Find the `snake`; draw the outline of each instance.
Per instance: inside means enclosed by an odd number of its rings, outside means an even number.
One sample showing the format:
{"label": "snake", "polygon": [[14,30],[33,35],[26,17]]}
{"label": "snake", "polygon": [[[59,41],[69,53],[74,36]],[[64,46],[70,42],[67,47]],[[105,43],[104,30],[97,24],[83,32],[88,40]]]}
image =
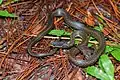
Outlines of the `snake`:
{"label": "snake", "polygon": [[[32,46],[34,46],[37,42],[38,44],[38,40],[39,41],[53,28],[54,28],[55,24],[54,26],[54,17],[56,16],[60,17],[58,16],[62,16],[65,17],[67,15],[61,14],[61,11],[59,10],[57,10],[53,12],[48,15],[48,20],[46,26],[47,28],[43,31],[38,34],[37,37],[32,38],[28,44],[27,49],[28,54],[32,56],[40,58],[38,57],[44,57],[52,55],[59,49],[57,48],[56,48],[52,50],[48,53],[39,53],[41,54],[32,52]],[[71,39],[72,44],[71,42],[70,45],[68,43],[67,46],[64,47],[71,47],[74,43],[72,42],[75,40]],[[63,12],[63,11],[62,10],[62,12]],[[69,45],[70,46],[68,46],[68,45]]]}
{"label": "snake", "polygon": [[82,45],[87,45],[88,40],[87,37],[88,35],[83,31],[79,30],[75,30],[75,32],[74,30],[70,36],[70,40],[68,41],[59,41],[60,39],[56,41],[50,43],[52,47],[63,48],[64,49],[68,49],[74,46],[75,45],[75,41],[76,37],[78,37],[82,39],[81,43],[79,44]]}
{"label": "snake", "polygon": [[[78,45],[77,48],[75,46],[74,48],[73,44],[74,42],[73,41],[74,37],[73,35],[75,34],[72,34],[71,38],[73,37],[73,39],[70,40],[72,40],[71,43],[70,43],[66,46],[69,47],[71,47],[70,49],[68,51],[67,56],[68,54],[68,59],[76,65],[78,66],[85,67],[95,63],[98,59],[99,57],[103,52],[105,48],[105,39],[103,33],[87,26],[83,23],[76,21],[72,20],[72,18],[71,18],[69,13],[65,10],[61,8],[59,8],[57,9],[51,13],[50,14],[48,17],[47,27],[46,30],[43,31],[38,34],[37,37],[33,38],[29,43],[27,49],[28,53],[33,56],[36,57],[43,57],[53,55],[58,49],[59,48],[54,48],[53,50],[48,53],[43,53],[39,54],[32,52],[32,46],[33,46],[39,41],[43,38],[43,36],[47,35],[48,32],[53,28],[54,28],[54,17],[63,17],[66,24],[70,27],[74,29],[79,32],[79,35],[82,36],[83,42],[82,44],[87,41],[87,38],[83,36],[86,36],[88,33],[88,35],[92,35],[95,39],[96,38],[99,43],[98,48],[96,49],[94,54],[87,60],[82,60],[76,59],[74,53],[75,55],[79,48],[80,50],[81,48],[81,44]],[[71,48],[72,45],[73,47],[72,46]]]}

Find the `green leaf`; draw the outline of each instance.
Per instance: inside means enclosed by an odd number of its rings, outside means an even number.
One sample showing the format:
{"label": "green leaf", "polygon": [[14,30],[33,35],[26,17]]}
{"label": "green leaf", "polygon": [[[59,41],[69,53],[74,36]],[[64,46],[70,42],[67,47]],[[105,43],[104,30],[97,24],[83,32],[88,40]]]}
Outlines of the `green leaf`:
{"label": "green leaf", "polygon": [[111,61],[108,56],[104,54],[104,55],[101,56],[99,61],[99,65],[102,70],[108,75],[109,79],[110,80],[114,80],[114,67]]}
{"label": "green leaf", "polygon": [[101,31],[103,29],[103,25],[101,24],[100,23],[98,27],[97,25],[94,29],[99,30],[97,31]]}
{"label": "green leaf", "polygon": [[94,37],[90,37],[90,41],[94,41],[96,39]]}
{"label": "green leaf", "polygon": [[104,24],[99,24],[100,30],[102,30],[104,26],[102,25]]}
{"label": "green leaf", "polygon": [[66,32],[63,30],[51,30],[48,34],[59,36],[61,36]]}
{"label": "green leaf", "polygon": [[101,80],[110,80],[110,79],[106,73],[100,69],[96,67],[92,66],[90,67],[89,67],[86,69],[88,74],[89,74]]}
{"label": "green leaf", "polygon": [[0,4],[2,4],[3,0],[0,0]]}
{"label": "green leaf", "polygon": [[105,50],[105,54],[106,53],[113,51],[114,48],[111,46],[106,46]]}
{"label": "green leaf", "polygon": [[14,0],[14,2],[18,1],[20,0]]}
{"label": "green leaf", "polygon": [[104,21],[98,14],[97,18],[100,22],[104,23]]}
{"label": "green leaf", "polygon": [[111,53],[114,58],[119,61],[120,61],[120,48],[114,47],[114,49]]}
{"label": "green leaf", "polygon": [[59,36],[66,35],[70,35],[70,33],[66,32],[63,30],[52,30],[47,34]]}
{"label": "green leaf", "polygon": [[88,43],[88,47],[91,47],[95,44],[90,43]]}
{"label": "green leaf", "polygon": [[18,17],[14,14],[13,14],[7,13],[9,12],[5,10],[3,11],[0,10],[0,16],[7,17]]}
{"label": "green leaf", "polygon": [[75,44],[78,45],[80,41],[79,40],[75,40]]}
{"label": "green leaf", "polygon": [[70,33],[65,31],[64,35],[69,36],[72,34]]}

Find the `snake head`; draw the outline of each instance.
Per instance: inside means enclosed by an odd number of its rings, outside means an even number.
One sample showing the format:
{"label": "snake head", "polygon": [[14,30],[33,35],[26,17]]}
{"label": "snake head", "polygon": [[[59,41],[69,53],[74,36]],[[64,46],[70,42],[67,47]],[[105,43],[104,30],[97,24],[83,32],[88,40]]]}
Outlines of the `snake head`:
{"label": "snake head", "polygon": [[68,41],[54,41],[56,42],[52,42],[49,44],[53,47],[62,48],[68,48],[69,46],[67,42]]}

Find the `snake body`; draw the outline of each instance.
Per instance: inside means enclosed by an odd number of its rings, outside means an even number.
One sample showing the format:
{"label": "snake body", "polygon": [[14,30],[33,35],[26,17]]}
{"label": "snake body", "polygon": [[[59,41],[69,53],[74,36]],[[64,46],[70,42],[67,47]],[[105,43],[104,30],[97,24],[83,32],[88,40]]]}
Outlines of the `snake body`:
{"label": "snake body", "polygon": [[39,54],[32,52],[32,46],[33,46],[39,41],[44,37],[42,36],[45,36],[54,26],[54,22],[53,24],[54,19],[53,21],[55,14],[58,14],[58,12],[54,12],[50,14],[48,18],[48,21],[46,27],[47,27],[46,30],[43,31],[38,34],[37,37],[34,38],[29,42],[27,50],[30,55],[36,57],[43,57],[53,55],[57,50],[57,48],[56,48],[48,53],[41,53]]}
{"label": "snake body", "polygon": [[[75,47],[72,47],[68,52],[68,57],[70,61],[71,61],[76,65],[83,67],[90,65],[96,62],[99,57],[104,50],[105,46],[105,42],[104,35],[100,32],[91,28],[89,28],[82,23],[75,21],[72,20],[69,14],[66,10],[62,9],[58,9],[56,10],[49,15],[47,25],[47,29],[40,33],[38,35],[36,38],[34,38],[29,42],[27,50],[30,55],[37,57],[43,57],[47,56],[52,55],[57,51],[57,48],[56,48],[49,53],[44,53],[38,54],[31,52],[31,47],[36,44],[39,40],[43,38],[43,36],[45,36],[49,31],[50,30],[54,27],[54,25],[53,21],[54,17],[58,16],[62,17],[61,16],[63,17],[66,24],[72,28],[79,31],[82,31],[82,33],[83,42],[86,41],[85,37],[83,37],[85,35],[86,37],[86,34],[91,35],[96,38],[99,43],[98,49],[96,51],[95,49],[95,54],[94,54],[87,60],[80,60],[75,58],[75,56],[72,56],[77,52],[75,51],[80,51]],[[81,46],[81,45],[80,43],[77,47],[80,48]]]}

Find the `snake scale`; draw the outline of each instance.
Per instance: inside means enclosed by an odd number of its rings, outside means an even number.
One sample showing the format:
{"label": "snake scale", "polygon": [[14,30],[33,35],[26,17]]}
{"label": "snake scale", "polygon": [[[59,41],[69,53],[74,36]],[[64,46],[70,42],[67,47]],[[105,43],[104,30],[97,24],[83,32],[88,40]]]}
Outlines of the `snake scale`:
{"label": "snake scale", "polygon": [[[33,53],[32,50],[32,46],[33,46],[39,41],[43,38],[43,36],[47,35],[47,34],[50,30],[54,28],[54,17],[63,17],[66,24],[70,27],[76,30],[71,36],[71,38],[72,38],[70,43],[69,43],[67,47],[71,47],[67,52],[68,57],[70,61],[74,63],[76,65],[81,67],[85,67],[93,64],[97,61],[100,55],[101,55],[105,48],[105,39],[103,33],[100,32],[92,28],[88,27],[84,24],[77,21],[72,20],[69,14],[66,10],[62,9],[58,9],[56,10],[51,13],[50,14],[48,17],[48,21],[46,26],[47,26],[46,30],[43,31],[38,34],[37,37],[34,38],[29,42],[27,50],[30,55],[36,57],[43,57],[53,55],[58,49],[59,48],[55,48],[48,53],[39,53],[41,54]],[[75,58],[75,54],[80,51],[78,50],[81,49],[82,45],[86,44],[87,40],[88,41],[86,37],[88,36],[86,35],[90,35],[93,36],[97,40],[99,44],[97,49],[96,49],[94,53],[89,59],[85,60],[80,60]],[[78,46],[77,44],[77,48],[73,46],[74,40],[76,35],[80,36],[79,35],[82,37],[82,41]]]}

